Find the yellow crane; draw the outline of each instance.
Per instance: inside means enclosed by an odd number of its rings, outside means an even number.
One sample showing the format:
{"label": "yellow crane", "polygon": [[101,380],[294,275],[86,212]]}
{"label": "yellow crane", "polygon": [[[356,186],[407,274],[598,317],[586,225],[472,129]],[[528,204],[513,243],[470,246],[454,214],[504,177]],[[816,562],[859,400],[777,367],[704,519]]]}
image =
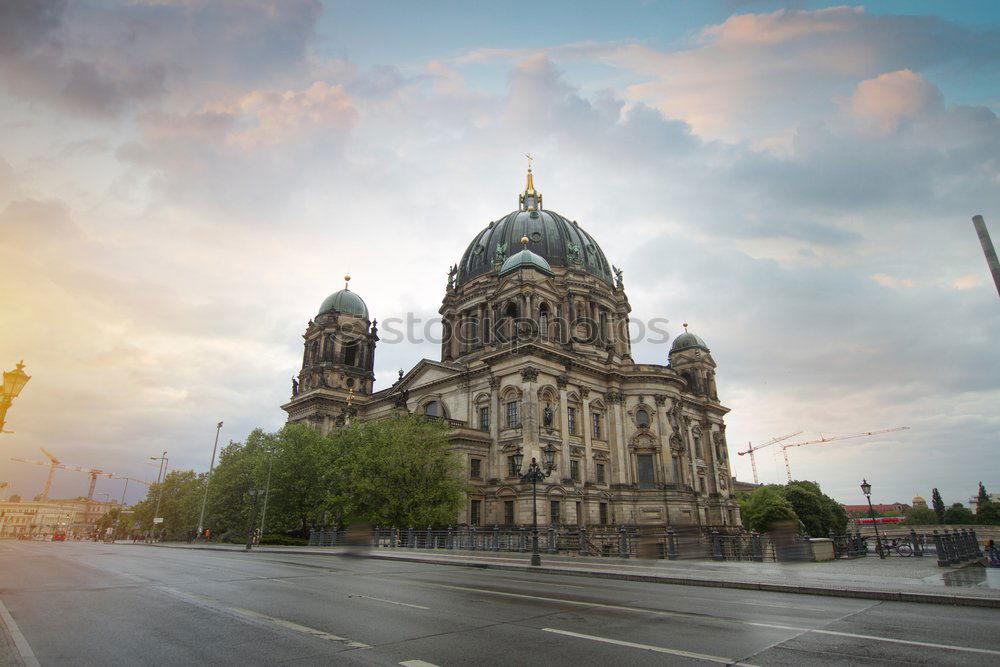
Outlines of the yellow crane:
{"label": "yellow crane", "polygon": [[822,436],[818,439],[782,445],[782,453],[784,457],[788,482],[792,482],[792,475],[787,451],[789,448],[813,444],[818,444],[840,440],[871,436],[885,433],[909,430],[908,426],[898,427],[874,431],[828,437]]}
{"label": "yellow crane", "polygon": [[40,497],[41,500],[48,500],[55,469],[66,469],[84,473],[90,475],[90,483],[87,496],[87,500],[92,500],[98,476],[107,476],[109,479],[113,477],[113,473],[108,472],[98,469],[80,466],[68,465],[60,461],[52,454],[43,448],[38,449],[49,458],[49,462],[34,461],[16,457],[11,457],[11,461],[44,466],[49,466],[49,471],[43,491]]}

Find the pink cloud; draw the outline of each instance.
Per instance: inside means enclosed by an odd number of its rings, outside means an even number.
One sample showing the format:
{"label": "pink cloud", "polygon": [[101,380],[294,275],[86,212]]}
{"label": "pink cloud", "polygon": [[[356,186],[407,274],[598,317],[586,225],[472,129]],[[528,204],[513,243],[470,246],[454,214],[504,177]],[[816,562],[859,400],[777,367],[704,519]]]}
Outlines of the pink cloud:
{"label": "pink cloud", "polygon": [[943,110],[943,98],[939,90],[920,74],[907,69],[881,74],[877,78],[865,80],[859,83],[850,103],[850,109],[853,114],[870,122],[879,132],[890,132],[895,130],[902,120],[916,118],[928,112]]}

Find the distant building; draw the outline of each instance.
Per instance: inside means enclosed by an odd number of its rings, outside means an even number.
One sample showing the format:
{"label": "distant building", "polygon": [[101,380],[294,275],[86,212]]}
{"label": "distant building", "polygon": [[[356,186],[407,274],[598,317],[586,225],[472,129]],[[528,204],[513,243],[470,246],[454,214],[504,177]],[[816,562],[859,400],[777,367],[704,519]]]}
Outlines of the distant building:
{"label": "distant building", "polygon": [[21,502],[19,497],[13,495],[10,500],[0,502],[0,538],[17,538],[25,535],[32,536],[47,536],[58,530],[64,531],[71,537],[90,537],[95,533],[97,520],[117,504],[110,502],[101,502],[80,498],[62,500],[50,499],[41,501]]}
{"label": "distant building", "polygon": [[[911,505],[904,503],[897,502],[889,504],[873,504],[872,508],[877,513],[883,514],[896,513],[904,515],[911,509]],[[856,514],[866,516],[869,512],[869,508],[868,504],[858,504],[856,505],[842,505],[847,512],[852,515]]]}
{"label": "distant building", "polygon": [[734,475],[731,479],[731,485],[734,494],[745,493],[749,494],[753,493],[756,489],[761,488],[764,484],[753,483],[742,481],[738,481]]}
{"label": "distant building", "polygon": [[923,497],[918,495],[912,499],[912,506],[915,508],[927,508],[927,502]]}

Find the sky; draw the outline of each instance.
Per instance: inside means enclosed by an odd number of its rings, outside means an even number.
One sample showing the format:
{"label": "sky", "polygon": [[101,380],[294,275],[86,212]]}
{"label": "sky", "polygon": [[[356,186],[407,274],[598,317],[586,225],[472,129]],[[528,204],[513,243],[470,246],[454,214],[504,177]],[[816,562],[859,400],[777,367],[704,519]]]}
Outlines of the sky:
{"label": "sky", "polygon": [[[910,430],[789,449],[794,478],[814,480],[842,503],[863,503],[858,484],[867,477],[874,502],[909,501],[938,487],[947,503],[968,501],[981,479],[991,493],[1000,490],[1000,303],[970,219],[980,213],[1000,241],[1000,5],[994,2],[885,2],[840,6],[814,2],[430,2],[151,0],[126,2],[17,0],[0,3],[0,362],[7,371],[23,358],[32,379],[10,410],[0,442],[0,480],[26,499],[40,492],[48,470],[8,459],[44,460],[42,446],[67,463],[153,481],[158,469],[149,458],[167,452],[170,468],[207,470],[218,420],[222,442],[241,441],[252,428],[280,429],[307,322],[347,273],[382,328],[411,317],[418,333],[437,315],[450,267],[479,230],[516,207],[529,151],[545,206],[581,223],[623,273],[634,326],[662,317],[675,337],[684,321],[712,348],[736,477],[751,481],[750,461],[736,451],[800,430],[799,440],[907,426]],[[410,342],[383,340],[376,353],[377,390],[422,358],[440,358],[432,334]],[[670,341],[641,335],[632,348],[639,363],[665,363]],[[779,446],[756,455],[761,482],[781,482],[785,475]],[[86,494],[88,476],[68,470],[56,473],[53,496]],[[97,491],[120,499],[124,482],[101,478]],[[139,500],[145,488],[131,484],[127,502]]]}

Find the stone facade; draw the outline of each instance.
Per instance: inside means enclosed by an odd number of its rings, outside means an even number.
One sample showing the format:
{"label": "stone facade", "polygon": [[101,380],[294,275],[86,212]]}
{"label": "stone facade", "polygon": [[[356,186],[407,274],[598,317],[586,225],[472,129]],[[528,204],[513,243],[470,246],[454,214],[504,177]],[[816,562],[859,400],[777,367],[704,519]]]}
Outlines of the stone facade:
{"label": "stone facade", "polygon": [[[372,392],[376,326],[364,315],[332,311],[319,314],[307,327],[302,369],[293,385],[293,398],[283,406],[292,421],[306,421],[325,431],[352,418],[378,419],[402,410],[444,418],[450,422],[452,447],[461,455],[472,491],[458,524],[502,525],[531,523],[531,489],[511,468],[511,456],[521,448],[526,464],[550,444],[556,449],[554,473],[538,487],[540,524],[695,526],[740,525],[739,509],[733,494],[724,420],[727,409],[718,401],[714,359],[702,339],[685,332],[671,346],[668,365],[635,363],[631,355],[628,302],[620,271],[610,272],[600,247],[573,222],[540,208],[541,195],[534,191],[530,170],[527,189],[519,198],[520,208],[477,235],[462,261],[452,269],[440,311],[444,334],[440,361],[423,360],[386,390]],[[347,329],[357,351],[346,359],[336,333]],[[508,256],[510,239],[519,237],[524,250]]]}

